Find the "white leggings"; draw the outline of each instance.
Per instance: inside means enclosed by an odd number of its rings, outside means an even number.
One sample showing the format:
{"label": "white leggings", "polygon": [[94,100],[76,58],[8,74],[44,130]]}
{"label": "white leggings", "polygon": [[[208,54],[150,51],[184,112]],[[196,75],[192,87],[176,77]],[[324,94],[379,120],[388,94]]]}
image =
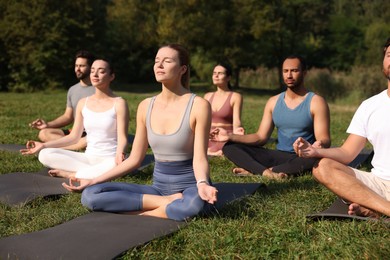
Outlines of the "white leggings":
{"label": "white leggings", "polygon": [[97,177],[116,166],[115,160],[115,156],[101,157],[78,152],[71,151],[59,148],[45,148],[40,151],[39,156],[39,161],[48,168],[62,170],[66,171],[75,172],[77,178],[90,179]]}

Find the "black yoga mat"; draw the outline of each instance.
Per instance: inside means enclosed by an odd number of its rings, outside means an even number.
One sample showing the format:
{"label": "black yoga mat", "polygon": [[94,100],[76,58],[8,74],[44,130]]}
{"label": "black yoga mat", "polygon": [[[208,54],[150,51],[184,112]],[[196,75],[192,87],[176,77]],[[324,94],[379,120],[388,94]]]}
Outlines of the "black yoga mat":
{"label": "black yoga mat", "polygon": [[[38,197],[42,197],[65,194],[69,192],[66,189],[62,187],[62,183],[68,180],[64,178],[54,177],[48,176],[48,169],[44,169],[36,173],[30,173],[20,172],[4,174],[0,174],[0,202],[12,206],[18,205],[29,202]],[[141,170],[148,166],[154,162],[154,156],[147,154],[145,158],[138,170]]]}
{"label": "black yoga mat", "polygon": [[[145,216],[133,215],[124,215],[111,213],[97,212],[93,212],[51,228],[26,234],[10,236],[0,240],[0,259],[73,259],[111,259],[121,254],[131,248],[145,243],[153,239],[167,235],[176,231],[183,227],[188,223]],[[227,203],[253,193],[259,188],[265,186],[257,183],[219,183],[215,185],[219,191],[219,201],[216,206],[219,210]]]}
{"label": "black yoga mat", "polygon": [[223,208],[226,204],[235,200],[243,197],[249,195],[254,194],[258,189],[262,188],[266,188],[266,185],[262,183],[216,183],[213,185],[217,188],[218,192],[218,199],[214,206],[210,206],[211,210],[214,208],[219,209]]}
{"label": "black yoga mat", "polygon": [[130,248],[143,244],[153,239],[167,235],[186,225],[186,223],[182,222],[145,216],[133,215],[128,215],[100,212],[93,212],[51,228],[31,233],[8,237],[0,240],[0,258],[3,259],[97,259],[111,259],[121,254]]}
{"label": "black yoga mat", "polygon": [[29,202],[37,197],[44,197],[50,195],[57,195],[69,193],[66,189],[62,187],[62,183],[67,181],[63,178],[58,178],[52,177],[48,175],[48,169],[46,168],[38,172],[34,173],[16,172],[17,173],[1,174],[0,177],[0,202],[5,204],[14,206]]}
{"label": "black yoga mat", "polygon": [[382,221],[386,223],[390,223],[390,218],[388,217],[375,218],[367,217],[354,216],[348,215],[348,205],[339,198],[337,198],[330,207],[320,212],[307,215],[306,217],[313,220],[328,219],[341,219],[350,220],[354,219],[361,220],[378,221]]}
{"label": "black yoga mat", "polygon": [[374,154],[373,150],[367,149],[366,148],[362,150],[353,161],[349,163],[349,166],[354,168],[358,168],[366,161],[370,158],[372,158],[373,152]]}
{"label": "black yoga mat", "polygon": [[327,209],[323,211],[316,213],[308,214],[306,217],[313,220],[328,219],[348,219],[367,220],[378,220],[368,217],[354,216],[348,215],[348,204],[344,203],[340,198],[337,198],[331,206]]}

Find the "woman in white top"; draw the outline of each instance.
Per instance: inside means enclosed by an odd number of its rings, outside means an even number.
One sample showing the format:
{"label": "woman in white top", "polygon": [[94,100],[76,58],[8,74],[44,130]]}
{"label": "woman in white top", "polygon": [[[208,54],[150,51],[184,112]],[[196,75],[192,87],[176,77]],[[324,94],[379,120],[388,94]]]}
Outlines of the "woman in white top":
{"label": "woman in white top", "polygon": [[[136,132],[130,156],[121,164],[96,178],[88,180],[76,178],[71,178],[69,184],[62,185],[70,191],[80,191],[84,189],[81,200],[84,205],[92,210],[97,211],[142,213],[151,216],[181,220],[197,215],[207,203],[216,203],[218,190],[210,183],[209,167],[207,156],[207,144],[211,120],[211,112],[209,103],[205,100],[192,94],[189,88],[189,52],[182,46],[175,43],[161,47],[158,51],[155,58],[154,71],[156,80],[161,83],[162,91],[154,97],[143,100],[138,106]],[[152,185],[145,185],[130,183],[111,182],[110,181],[135,170],[141,164],[149,145],[152,149],[156,160],[154,168]],[[78,181],[79,185],[73,183]]]}
{"label": "woman in white top", "polygon": [[[77,106],[74,125],[70,134],[59,139],[43,143],[35,141],[28,141],[25,149],[20,150],[22,154],[34,154],[39,152],[39,159],[41,163],[50,168],[49,174],[52,176],[65,177],[69,178],[74,177],[88,179],[95,178],[119,164],[124,160],[125,151],[127,144],[129,113],[126,101],[115,95],[110,88],[110,83],[115,77],[113,69],[110,63],[107,60],[99,59],[92,64],[90,77],[92,83],[96,90],[94,95],[81,99]],[[66,150],[58,147],[64,147],[76,143],[80,139],[84,128],[87,133],[87,147],[85,153]]]}

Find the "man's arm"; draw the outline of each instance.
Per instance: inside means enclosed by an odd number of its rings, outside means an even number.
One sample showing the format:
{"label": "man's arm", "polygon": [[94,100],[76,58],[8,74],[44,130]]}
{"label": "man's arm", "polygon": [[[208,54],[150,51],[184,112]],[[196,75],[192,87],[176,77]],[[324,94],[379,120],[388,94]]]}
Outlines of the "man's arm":
{"label": "man's arm", "polygon": [[329,148],[319,148],[312,145],[305,140],[301,136],[296,140],[294,144],[294,149],[298,156],[306,158],[329,158],[339,162],[346,165],[350,163],[360,152],[364,147],[367,141],[368,140],[364,137],[354,134],[350,134],[346,140],[341,147]]}
{"label": "man's arm", "polygon": [[317,142],[320,142],[321,147],[326,148],[330,147],[331,143],[330,130],[330,115],[329,108],[327,103],[321,96],[315,95],[312,100],[310,108],[313,117],[314,133],[315,138]]}
{"label": "man's arm", "polygon": [[256,133],[243,135],[234,135],[234,134],[229,137],[229,140],[235,142],[247,144],[253,144],[264,145],[268,140],[271,135],[274,128],[274,125],[272,117],[273,110],[275,106],[278,96],[278,95],[270,98],[267,102],[264,109],[263,116],[258,129]]}
{"label": "man's arm", "polygon": [[63,114],[55,119],[47,123],[47,128],[60,128],[68,125],[72,123],[73,123],[74,119],[73,115],[73,111],[72,107],[67,107],[64,113],[65,114]]}

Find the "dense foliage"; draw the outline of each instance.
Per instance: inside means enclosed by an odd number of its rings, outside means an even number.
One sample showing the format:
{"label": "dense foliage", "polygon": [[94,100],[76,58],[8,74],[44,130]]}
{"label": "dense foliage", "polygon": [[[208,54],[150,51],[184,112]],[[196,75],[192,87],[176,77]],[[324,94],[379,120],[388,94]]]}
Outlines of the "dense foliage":
{"label": "dense foliage", "polygon": [[[243,68],[256,68],[260,66],[271,68],[278,67],[285,56],[291,53],[298,53],[307,57],[310,66],[335,70],[349,71],[353,65],[366,66],[377,64],[381,54],[380,46],[390,34],[390,29],[386,22],[390,17],[390,2],[383,0],[364,1],[360,0],[218,0],[211,1],[205,0],[81,0],[77,1],[25,0],[1,0],[0,5],[0,70],[0,82],[1,90],[21,91],[31,91],[68,86],[75,79],[72,72],[73,56],[78,49],[86,49],[100,56],[106,56],[112,59],[116,65],[117,77],[124,82],[138,82],[152,79],[150,65],[153,61],[153,57],[158,46],[170,42],[178,42],[187,46],[192,53],[194,74],[201,80],[205,79],[210,68],[215,61],[222,58],[229,58],[238,73]],[[240,84],[238,78],[234,82]]]}

